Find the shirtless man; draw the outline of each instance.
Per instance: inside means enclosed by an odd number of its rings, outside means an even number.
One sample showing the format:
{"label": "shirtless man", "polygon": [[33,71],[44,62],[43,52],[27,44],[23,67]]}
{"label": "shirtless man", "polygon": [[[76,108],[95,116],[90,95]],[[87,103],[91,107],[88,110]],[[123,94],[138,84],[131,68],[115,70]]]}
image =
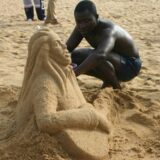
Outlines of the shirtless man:
{"label": "shirtless man", "polygon": [[[100,19],[97,13],[95,4],[89,0],[83,0],[78,3],[74,11],[74,14],[76,25],[72,33],[66,43],[68,51],[71,52],[71,56],[73,64],[77,64],[78,65],[74,70],[77,77],[81,74],[86,74],[97,77],[103,81],[102,88],[111,85],[115,89],[121,89],[120,82],[128,81],[137,76],[141,68],[141,62],[138,51],[132,38],[124,29],[119,26],[108,20],[104,20]],[[86,48],[76,49],[76,48],[84,37],[91,46],[91,48]]]}

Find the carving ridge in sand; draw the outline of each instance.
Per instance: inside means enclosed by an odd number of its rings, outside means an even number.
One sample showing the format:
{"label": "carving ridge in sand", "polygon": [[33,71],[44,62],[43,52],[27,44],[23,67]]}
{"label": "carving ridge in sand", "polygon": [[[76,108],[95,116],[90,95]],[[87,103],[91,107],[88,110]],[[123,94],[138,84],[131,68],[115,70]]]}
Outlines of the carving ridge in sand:
{"label": "carving ridge in sand", "polygon": [[[22,88],[20,95],[16,112],[16,122],[17,130],[24,127],[25,125],[29,121],[31,116],[35,117],[35,121],[37,125],[39,130],[46,132],[52,135],[58,132],[63,146],[67,149],[68,148],[73,148],[76,157],[76,155],[81,158],[99,159],[107,155],[107,151],[108,139],[108,135],[110,131],[109,124],[106,118],[95,110],[91,104],[87,103],[77,83],[75,75],[71,66],[71,59],[69,53],[66,52],[65,47],[60,41],[59,37],[51,30],[45,27],[36,32],[31,38],[28,47],[28,58],[27,60]],[[96,144],[101,145],[96,147]],[[73,152],[67,151],[73,154]],[[96,143],[99,141],[101,143]]]}

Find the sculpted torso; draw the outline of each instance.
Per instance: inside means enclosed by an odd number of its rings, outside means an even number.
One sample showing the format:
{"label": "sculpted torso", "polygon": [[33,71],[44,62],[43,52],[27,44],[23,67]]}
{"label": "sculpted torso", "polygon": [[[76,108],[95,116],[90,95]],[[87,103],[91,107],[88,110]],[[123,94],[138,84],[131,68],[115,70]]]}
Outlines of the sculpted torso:
{"label": "sculpted torso", "polygon": [[91,104],[87,103],[79,87],[71,65],[71,61],[70,56],[66,51],[65,47],[60,41],[57,35],[47,28],[43,27],[45,28],[39,30],[31,37],[28,48],[28,56],[22,88],[18,103],[16,115],[17,130],[18,129],[25,125],[32,115],[35,117],[36,124],[41,131],[53,134],[64,129],[73,128],[77,128],[91,130],[98,129],[106,133],[109,133],[109,125],[106,118],[97,112]]}
{"label": "sculpted torso", "polygon": [[38,131],[38,133],[44,132],[50,135],[56,134],[55,135],[63,147],[67,152],[69,154],[83,160],[101,159],[108,154],[108,135],[110,132],[110,126],[107,118],[95,110],[95,109],[91,104],[87,103],[79,87],[73,70],[71,64],[70,54],[66,52],[65,46],[60,41],[58,37],[54,32],[44,26],[43,28],[34,33],[29,42],[28,49],[28,55],[21,92],[16,109],[16,132],[21,133],[25,130],[32,135],[32,130]]}

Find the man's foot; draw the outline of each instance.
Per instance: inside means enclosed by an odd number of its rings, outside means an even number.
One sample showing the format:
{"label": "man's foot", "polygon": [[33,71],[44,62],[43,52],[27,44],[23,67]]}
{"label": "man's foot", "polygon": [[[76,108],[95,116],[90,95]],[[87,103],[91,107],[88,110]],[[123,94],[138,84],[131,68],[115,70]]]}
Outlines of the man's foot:
{"label": "man's foot", "polygon": [[25,21],[31,22],[34,20],[30,18]]}
{"label": "man's foot", "polygon": [[105,83],[104,81],[101,87],[101,89],[103,89],[107,87],[112,87],[112,86],[109,82],[105,81]]}
{"label": "man's foot", "polygon": [[42,18],[44,19],[40,19],[40,21],[45,21],[46,19],[46,17]]}
{"label": "man's foot", "polygon": [[119,83],[113,84],[109,83],[111,82],[105,81],[104,81],[101,87],[101,89],[103,89],[107,87],[113,87],[113,89],[121,89],[121,85]]}

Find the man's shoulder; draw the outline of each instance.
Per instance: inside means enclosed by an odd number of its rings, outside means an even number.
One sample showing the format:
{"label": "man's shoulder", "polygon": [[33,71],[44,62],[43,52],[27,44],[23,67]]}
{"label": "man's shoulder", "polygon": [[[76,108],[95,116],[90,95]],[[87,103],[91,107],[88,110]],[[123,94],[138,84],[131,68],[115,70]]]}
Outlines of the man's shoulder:
{"label": "man's shoulder", "polygon": [[111,32],[114,28],[115,24],[111,21],[103,19],[101,19],[100,18],[99,23],[98,29],[101,34],[108,33],[106,32]]}
{"label": "man's shoulder", "polygon": [[131,36],[129,34],[124,28],[117,24],[109,20],[101,20],[100,23],[101,29],[100,29],[102,34],[108,34],[106,35],[111,34],[115,36],[113,37],[120,37],[118,36],[127,37]]}
{"label": "man's shoulder", "polygon": [[112,23],[109,22],[111,21],[104,20],[100,20],[98,26],[96,30],[96,33],[104,35],[102,34],[104,34],[111,31],[114,27],[114,24]]}
{"label": "man's shoulder", "polygon": [[109,20],[105,19],[99,19],[99,25],[105,28],[110,28],[114,27],[115,23]]}

